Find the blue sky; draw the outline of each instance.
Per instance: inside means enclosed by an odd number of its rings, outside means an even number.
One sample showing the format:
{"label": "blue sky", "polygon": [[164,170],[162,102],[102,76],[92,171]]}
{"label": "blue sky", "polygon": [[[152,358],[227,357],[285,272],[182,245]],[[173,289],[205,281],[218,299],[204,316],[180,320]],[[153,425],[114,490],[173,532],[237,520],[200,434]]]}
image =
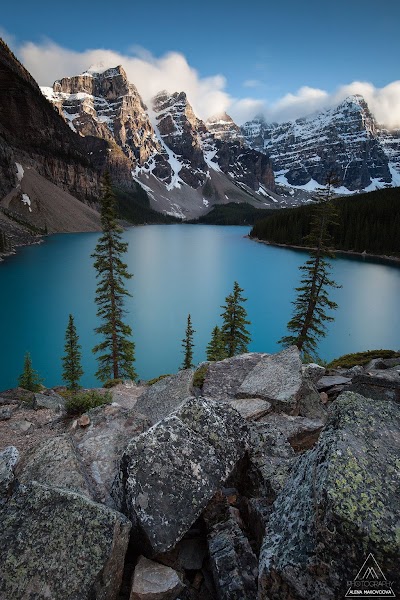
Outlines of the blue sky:
{"label": "blue sky", "polygon": [[[51,84],[39,63],[38,49],[49,48],[50,41],[60,48],[84,55],[88,50],[101,49],[113,51],[122,57],[138,54],[149,61],[162,58],[171,51],[183,55],[200,80],[220,75],[225,79],[216,85],[234,101],[249,98],[271,108],[288,94],[297,95],[299,89],[306,87],[326,91],[330,99],[341,88],[355,81],[368,82],[377,90],[400,79],[399,68],[400,44],[399,40],[400,2],[396,0],[337,0],[333,2],[309,0],[284,0],[272,2],[259,1],[234,3],[223,0],[184,3],[180,0],[141,2],[79,2],[72,0],[66,4],[46,1],[36,3],[20,0],[17,5],[3,6],[0,16],[0,26],[18,55],[41,84]],[[61,67],[66,68],[63,54],[59,61],[59,74],[52,63],[48,70],[48,77],[74,74],[61,72]],[[37,52],[36,63],[30,56]]]}

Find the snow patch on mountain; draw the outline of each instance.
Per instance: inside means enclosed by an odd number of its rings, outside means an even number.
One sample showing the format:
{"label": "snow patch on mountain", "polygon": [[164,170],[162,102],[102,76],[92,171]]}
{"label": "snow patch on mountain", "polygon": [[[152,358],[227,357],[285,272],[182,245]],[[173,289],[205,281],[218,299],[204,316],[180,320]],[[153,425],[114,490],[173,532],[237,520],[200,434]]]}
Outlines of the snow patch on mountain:
{"label": "snow patch on mountain", "polygon": [[23,178],[24,174],[24,170],[21,164],[16,162],[15,164],[17,168],[17,178],[19,182],[21,182]]}
{"label": "snow patch on mountain", "polygon": [[218,163],[213,161],[217,153],[217,149],[213,146],[212,149],[205,150],[204,153],[204,158],[207,165],[212,169],[216,171],[222,172],[218,164]]}
{"label": "snow patch on mountain", "polygon": [[22,195],[22,202],[26,205],[28,206],[29,212],[32,212],[31,204],[31,200],[28,194],[24,193]]}

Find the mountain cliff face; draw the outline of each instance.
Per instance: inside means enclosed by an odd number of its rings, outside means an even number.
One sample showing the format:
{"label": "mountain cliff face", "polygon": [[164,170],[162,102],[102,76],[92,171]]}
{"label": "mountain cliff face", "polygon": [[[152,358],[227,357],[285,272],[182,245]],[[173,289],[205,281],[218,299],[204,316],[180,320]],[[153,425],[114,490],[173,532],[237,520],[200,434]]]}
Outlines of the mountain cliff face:
{"label": "mountain cliff face", "polygon": [[236,141],[242,144],[244,140],[241,129],[225,111],[223,114],[213,116],[206,121],[207,129],[212,133],[215,138],[225,141]]}
{"label": "mountain cliff face", "polygon": [[95,136],[117,144],[122,150],[133,166],[143,166],[151,157],[168,169],[162,147],[156,136],[148,116],[146,108],[135,86],[128,81],[125,71],[120,65],[112,69],[89,70],[81,75],[64,78],[55,82],[52,88],[42,88],[43,93],[58,109],[73,130],[84,136]]}
{"label": "mountain cliff face", "polygon": [[101,192],[100,174],[91,163],[87,146],[89,139],[84,142],[82,138],[74,134],[57,112],[44,98],[37,84],[12,53],[4,42],[0,39],[0,234],[3,240],[2,251],[12,251],[15,246],[36,241],[35,235],[42,232],[95,230],[101,228],[98,212],[86,205],[96,201]]}
{"label": "mountain cliff face", "polygon": [[[262,191],[264,187],[272,191],[276,188],[271,162],[265,154],[243,147],[239,139],[228,140],[227,135],[216,135],[210,130],[209,123],[205,123],[196,117],[185,93],[168,95],[164,90],[156,96],[153,103],[153,108],[157,124],[157,129],[164,143],[177,155],[184,160],[178,173],[181,180],[193,187],[203,186],[210,176],[210,171],[214,170],[224,174],[236,182],[241,188],[269,197]],[[235,132],[236,126],[229,129]]]}
{"label": "mountain cliff face", "polygon": [[378,126],[365,101],[361,96],[355,95],[344,100],[338,107],[287,123],[266,123],[262,116],[243,124],[242,131],[247,145],[262,152],[268,153],[273,162],[278,184],[302,187],[311,191],[316,187],[325,183],[327,174],[332,171],[338,176],[341,192],[368,190],[389,185],[396,185],[396,164],[400,159],[399,134],[391,134]]}
{"label": "mountain cliff face", "polygon": [[181,163],[179,174],[180,179],[192,188],[197,188],[205,183],[207,167],[203,153],[201,136],[205,134],[207,130],[203,122],[196,117],[184,91],[170,95],[165,90],[156,95],[153,101],[153,109],[159,134],[164,145],[168,147],[175,155],[179,155]]}
{"label": "mountain cliff face", "polygon": [[43,97],[38,86],[30,75],[12,54],[4,43],[0,40],[0,95],[1,99],[0,122],[0,192],[1,198],[18,184],[16,162],[34,168],[44,177],[83,200],[96,198],[99,193],[99,177],[97,172],[91,168],[86,151],[78,136],[74,135],[52,107]]}
{"label": "mountain cliff face", "polygon": [[[93,68],[78,76],[65,78],[55,82],[52,88],[42,88],[43,93],[54,105],[73,130],[83,136],[96,137],[109,142],[115,155],[118,149],[129,163],[133,181],[138,182],[147,193],[154,209],[184,218],[196,216],[207,211],[211,204],[218,203],[246,201],[260,207],[277,204],[281,201],[274,193],[275,185],[271,162],[264,153],[242,147],[238,135],[238,128],[231,120],[230,129],[237,133],[232,140],[223,139],[222,135],[214,135],[202,120],[196,116],[184,92],[169,93],[163,90],[156,95],[149,110],[144,104],[135,86],[129,82],[122,66],[109,69]],[[100,165],[102,159],[98,139],[91,160]]]}

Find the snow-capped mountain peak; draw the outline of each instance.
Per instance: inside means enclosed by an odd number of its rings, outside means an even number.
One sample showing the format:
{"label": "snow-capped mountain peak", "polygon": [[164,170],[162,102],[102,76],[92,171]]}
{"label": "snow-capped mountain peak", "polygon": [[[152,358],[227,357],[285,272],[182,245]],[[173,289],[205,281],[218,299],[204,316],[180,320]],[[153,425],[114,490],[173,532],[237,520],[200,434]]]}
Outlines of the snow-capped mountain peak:
{"label": "snow-capped mountain peak", "polygon": [[[55,82],[52,88],[43,88],[43,93],[58,109],[71,128],[82,136],[93,136],[110,141],[110,159],[120,160],[121,152],[130,163],[132,179],[146,191],[155,209],[181,216],[192,216],[205,212],[213,202],[246,201],[263,207],[280,202],[273,196],[274,182],[271,164],[268,157],[252,150],[243,150],[238,144],[218,139],[207,128],[203,121],[196,116],[184,91],[170,93],[164,90],[158,93],[153,100],[150,109],[145,106],[136,87],[129,81],[122,66],[108,68],[96,64],[83,73],[73,77],[66,77]],[[239,128],[230,120],[230,127],[234,128],[237,136]],[[225,121],[230,119],[226,114]]]}
{"label": "snow-capped mountain peak", "polygon": [[261,118],[256,118],[244,124],[242,130],[246,145],[269,154],[273,162],[277,183],[282,185],[311,191],[319,185],[324,185],[328,173],[334,171],[341,183],[338,192],[343,193],[374,189],[388,185],[396,185],[397,176],[395,172],[400,161],[400,143],[398,136],[393,141],[393,134],[384,133],[378,125],[365,100],[361,95],[351,95],[344,99],[339,105],[290,122],[282,123],[267,123]]}
{"label": "snow-capped mountain peak", "polygon": [[238,141],[239,143],[243,143],[243,136],[239,126],[235,124],[233,120],[225,111],[224,113],[216,115],[207,119],[206,124],[207,129],[213,134],[215,138],[223,140]]}

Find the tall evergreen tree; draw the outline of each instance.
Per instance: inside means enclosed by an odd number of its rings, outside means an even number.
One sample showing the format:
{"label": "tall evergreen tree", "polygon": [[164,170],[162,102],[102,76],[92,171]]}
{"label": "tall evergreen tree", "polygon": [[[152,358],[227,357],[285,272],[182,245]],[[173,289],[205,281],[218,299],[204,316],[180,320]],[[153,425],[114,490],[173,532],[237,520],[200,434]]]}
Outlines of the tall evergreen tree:
{"label": "tall evergreen tree", "polygon": [[19,376],[18,381],[18,385],[23,388],[30,391],[34,392],[38,392],[41,388],[42,380],[39,376],[37,372],[33,369],[31,357],[29,352],[26,352],[24,359],[24,364],[23,373]]}
{"label": "tall evergreen tree", "polygon": [[193,340],[193,335],[195,331],[192,326],[191,316],[189,313],[187,320],[187,324],[185,333],[185,337],[182,341],[182,344],[184,356],[184,360],[182,365],[182,369],[189,369],[194,367],[193,360],[193,349],[194,345]]}
{"label": "tall evergreen tree", "polygon": [[247,312],[242,305],[247,299],[242,296],[243,290],[235,280],[232,293],[225,298],[226,304],[221,306],[225,311],[221,314],[223,320],[223,324],[221,328],[221,333],[226,351],[228,357],[247,352],[247,347],[251,340],[250,334],[246,327],[251,322],[247,320]]}
{"label": "tall evergreen tree", "polygon": [[217,325],[212,331],[211,340],[207,346],[206,351],[207,360],[212,361],[217,361],[222,360],[227,357],[227,354],[224,341],[221,330]]}
{"label": "tall evergreen tree", "polygon": [[328,259],[334,257],[330,247],[332,240],[327,228],[336,221],[337,211],[331,201],[333,190],[334,178],[331,174],[327,179],[326,186],[317,191],[317,202],[314,206],[311,223],[311,233],[304,239],[308,246],[314,248],[305,264],[300,267],[302,273],[301,284],[296,289],[298,298],[293,302],[294,308],[294,313],[287,326],[290,333],[282,338],[279,343],[286,347],[294,344],[306,355],[311,357],[316,354],[319,338],[326,336],[326,323],[333,321],[333,317],[327,314],[327,310],[333,310],[337,308],[337,304],[329,299],[328,288],[340,288],[330,277],[330,263]]}
{"label": "tall evergreen tree", "polygon": [[136,374],[133,364],[135,359],[134,352],[134,343],[130,338],[132,331],[130,327],[123,322],[124,311],[124,298],[132,295],[125,289],[125,281],[133,276],[127,270],[127,265],[121,260],[121,256],[127,251],[128,244],[121,241],[122,230],[117,221],[117,215],[116,200],[112,190],[110,174],[106,173],[103,182],[103,196],[101,202],[101,221],[103,233],[98,242],[95,251],[92,256],[95,260],[94,265],[98,282],[96,292],[97,315],[103,323],[94,330],[105,339],[93,348],[93,353],[101,353],[97,360],[99,365],[96,375],[103,382],[110,378],[115,379],[126,377],[132,379],[136,379]]}
{"label": "tall evergreen tree", "polygon": [[65,354],[62,359],[63,371],[62,378],[67,384],[68,389],[75,392],[80,388],[79,381],[83,374],[83,370],[81,364],[81,347],[79,343],[79,338],[77,334],[73,316],[70,314],[65,336],[65,344],[64,348]]}

